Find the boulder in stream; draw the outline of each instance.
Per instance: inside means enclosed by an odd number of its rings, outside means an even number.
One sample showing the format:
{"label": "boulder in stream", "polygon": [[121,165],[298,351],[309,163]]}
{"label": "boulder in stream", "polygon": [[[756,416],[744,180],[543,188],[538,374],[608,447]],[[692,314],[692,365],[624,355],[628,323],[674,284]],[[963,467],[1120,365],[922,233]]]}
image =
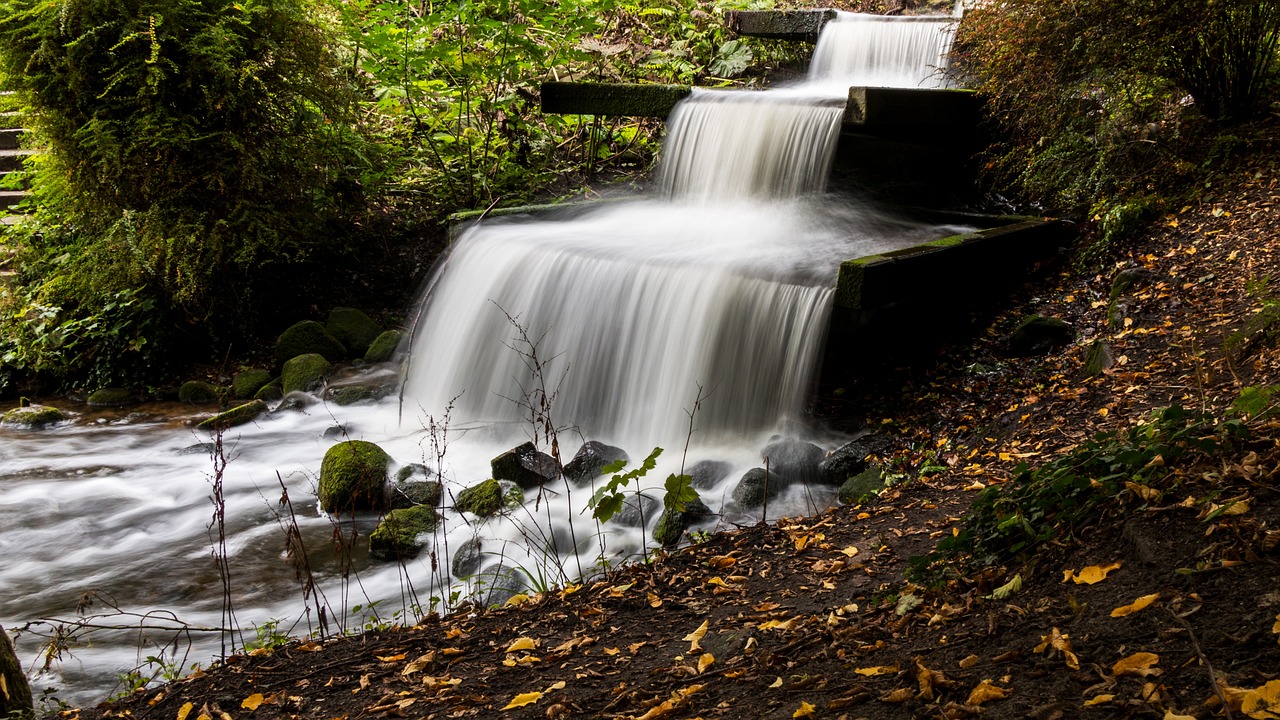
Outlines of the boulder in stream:
{"label": "boulder in stream", "polygon": [[709,490],[715,487],[730,474],[732,467],[728,462],[710,460],[705,460],[695,463],[686,473],[690,476],[693,489],[701,491]]}
{"label": "boulder in stream", "polygon": [[662,511],[662,501],[658,498],[640,492],[638,500],[635,493],[627,493],[624,498],[622,506],[613,516],[609,522],[625,527],[638,528],[646,526],[654,518],[659,516]]}
{"label": "boulder in stream", "polygon": [[89,395],[86,401],[90,407],[99,408],[112,408],[123,407],[137,402],[135,395],[128,390],[121,388],[100,388]]}
{"label": "boulder in stream", "polygon": [[433,480],[421,481],[399,482],[386,485],[386,498],[387,506],[393,509],[405,508],[420,505],[425,505],[434,507],[439,505],[443,496],[443,488],[440,482]]}
{"label": "boulder in stream", "polygon": [[439,524],[439,517],[434,508],[426,505],[415,506],[390,510],[370,536],[370,554],[375,558],[388,561],[404,560],[416,557],[427,544],[423,536],[434,531]]}
{"label": "boulder in stream", "polygon": [[774,438],[761,451],[762,460],[767,460],[771,486],[777,479],[780,490],[792,484],[808,484],[817,482],[820,477],[820,465],[825,453],[821,448],[813,444],[794,438]]}
{"label": "boulder in stream", "polygon": [[198,405],[219,404],[223,393],[222,388],[209,382],[197,380],[192,380],[183,383],[178,389],[178,400],[183,403]]}
{"label": "boulder in stream", "polygon": [[527,578],[519,568],[496,566],[472,576],[469,583],[472,591],[469,600],[482,608],[503,604],[516,595],[529,590]]}
{"label": "boulder in stream", "polygon": [[282,401],[284,397],[281,380],[278,378],[261,387],[254,395],[253,399],[258,400],[262,400],[269,403]]}
{"label": "boulder in stream", "polygon": [[620,448],[596,441],[587,441],[577,452],[569,463],[564,466],[564,475],[577,485],[586,485],[592,480],[602,475],[603,468],[619,460],[629,461],[629,455]]}
{"label": "boulder in stream", "polygon": [[515,483],[488,479],[460,492],[455,499],[455,510],[471,513],[479,517],[489,517],[504,509],[514,509],[524,503],[524,493]]}
{"label": "boulder in stream", "polygon": [[472,575],[479,571],[483,563],[484,558],[482,538],[477,536],[467,540],[454,550],[450,566],[453,575],[458,578],[464,578]]}
{"label": "boulder in stream", "polygon": [[492,475],[495,480],[512,482],[524,489],[533,489],[558,478],[558,473],[555,460],[551,456],[537,450],[533,443],[527,442],[494,458],[491,462]]}
{"label": "boulder in stream", "polygon": [[363,357],[376,338],[381,334],[381,327],[366,314],[356,308],[339,307],[331,310],[324,327],[326,331],[346,348],[349,357]]}
{"label": "boulder in stream", "polygon": [[890,447],[890,440],[883,435],[868,434],[857,438],[837,449],[821,463],[820,470],[821,483],[838,488],[851,478],[861,473],[869,467],[871,456],[883,453]]}
{"label": "boulder in stream", "polygon": [[281,386],[284,396],[294,392],[309,392],[318,389],[332,369],[331,363],[322,355],[313,353],[300,355],[292,358],[285,362],[282,371]]}
{"label": "boulder in stream", "polygon": [[321,506],[324,511],[331,513],[365,510],[382,510],[386,501],[384,489],[390,457],[377,444],[359,440],[351,440],[336,444],[329,449],[322,460],[318,493]]}
{"label": "boulder in stream", "polygon": [[317,354],[334,363],[346,358],[346,347],[330,334],[318,321],[306,320],[295,324],[284,331],[277,339],[275,346],[275,357],[278,362],[284,363],[301,355]]}
{"label": "boulder in stream", "polygon": [[42,405],[29,405],[12,409],[0,416],[0,425],[11,427],[38,429],[44,428],[66,419],[64,413],[56,408]]}
{"label": "boulder in stream", "polygon": [[371,363],[378,363],[387,362],[393,359],[403,337],[403,332],[396,330],[388,330],[377,336],[369,346],[364,355],[364,361]]}
{"label": "boulder in stream", "polygon": [[262,369],[246,369],[234,374],[232,380],[232,389],[233,397],[237,399],[252,399],[264,387],[271,383],[273,376],[269,371]]}
{"label": "boulder in stream", "polygon": [[266,403],[261,400],[256,400],[215,415],[198,424],[197,429],[214,432],[226,430],[232,427],[252,422],[268,410]]}
{"label": "boulder in stream", "polygon": [[859,504],[884,489],[884,474],[882,468],[876,464],[866,468],[856,475],[848,478],[840,487],[838,491],[838,497],[841,502],[847,504]]}
{"label": "boulder in stream", "polygon": [[677,545],[681,537],[687,529],[695,524],[713,516],[712,511],[700,500],[695,499],[687,504],[683,512],[677,512],[670,510],[665,510],[659,519],[653,535],[655,540],[665,546]]}
{"label": "boulder in stream", "polygon": [[741,509],[745,510],[763,507],[767,501],[775,497],[788,485],[772,472],[766,473],[765,468],[753,468],[745,473],[734,488],[732,495],[734,501]]}

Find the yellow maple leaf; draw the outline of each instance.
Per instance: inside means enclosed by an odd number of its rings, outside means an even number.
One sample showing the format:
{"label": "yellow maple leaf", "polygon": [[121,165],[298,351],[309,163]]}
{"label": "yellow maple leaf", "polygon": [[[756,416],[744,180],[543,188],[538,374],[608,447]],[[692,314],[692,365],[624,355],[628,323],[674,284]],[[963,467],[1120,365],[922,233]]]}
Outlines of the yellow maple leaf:
{"label": "yellow maple leaf", "polygon": [[504,605],[510,607],[516,607],[530,601],[530,596],[524,593],[519,593],[507,599]]}
{"label": "yellow maple leaf", "polygon": [[980,705],[993,700],[998,700],[1006,698],[1012,691],[1008,689],[997,686],[989,679],[984,679],[972,690],[966,701],[966,705]]}
{"label": "yellow maple leaf", "polygon": [[1086,707],[1094,706],[1109,702],[1115,698],[1114,694],[1100,694],[1084,702],[1083,705]]}
{"label": "yellow maple leaf", "polygon": [[1161,669],[1153,667],[1159,662],[1159,656],[1149,652],[1138,652],[1116,662],[1112,669],[1114,676],[1120,676],[1131,675],[1141,677],[1161,674]]}
{"label": "yellow maple leaf", "polygon": [[697,668],[699,674],[703,673],[715,660],[714,655],[710,653],[704,653],[698,660]]}
{"label": "yellow maple leaf", "polygon": [[1121,567],[1121,563],[1117,562],[1104,565],[1097,565],[1084,567],[1078,573],[1068,570],[1064,571],[1064,575],[1063,582],[1071,581],[1077,584],[1085,584],[1092,585],[1105,579],[1109,573]]}
{"label": "yellow maple leaf", "polygon": [[537,643],[534,639],[527,637],[520,637],[504,650],[507,653],[511,653],[519,651],[524,651],[536,649]]}
{"label": "yellow maple leaf", "polygon": [[176,720],[186,720],[187,718],[194,708],[194,703],[188,702],[182,705],[177,714]]}
{"label": "yellow maple leaf", "polygon": [[544,693],[535,691],[534,692],[522,693],[515,696],[502,710],[508,710],[525,706],[537,702]]}
{"label": "yellow maple leaf", "polygon": [[1273,680],[1258,688],[1249,691],[1244,697],[1241,704],[1241,711],[1249,717],[1258,720],[1280,720],[1280,679]]}
{"label": "yellow maple leaf", "polygon": [[815,706],[807,702],[802,701],[799,708],[793,713],[792,718],[812,717],[815,712]]}
{"label": "yellow maple leaf", "polygon": [[259,706],[263,704],[265,700],[265,696],[260,693],[255,693],[242,700],[241,707],[252,711],[256,710]]}
{"label": "yellow maple leaf", "polygon": [[1113,609],[1110,614],[1111,617],[1124,617],[1140,611],[1148,607],[1156,601],[1159,597],[1159,593],[1139,597],[1131,604]]}

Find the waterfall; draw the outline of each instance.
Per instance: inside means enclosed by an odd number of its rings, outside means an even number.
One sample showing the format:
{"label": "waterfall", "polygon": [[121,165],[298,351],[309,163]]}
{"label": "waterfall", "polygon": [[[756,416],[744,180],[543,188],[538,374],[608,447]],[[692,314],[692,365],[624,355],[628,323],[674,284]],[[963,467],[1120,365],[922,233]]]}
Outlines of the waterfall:
{"label": "waterfall", "polygon": [[830,89],[842,95],[850,87],[946,88],[953,86],[945,71],[956,25],[955,18],[934,16],[894,17],[838,13],[835,19],[825,25],[817,44],[807,78],[808,84]]}

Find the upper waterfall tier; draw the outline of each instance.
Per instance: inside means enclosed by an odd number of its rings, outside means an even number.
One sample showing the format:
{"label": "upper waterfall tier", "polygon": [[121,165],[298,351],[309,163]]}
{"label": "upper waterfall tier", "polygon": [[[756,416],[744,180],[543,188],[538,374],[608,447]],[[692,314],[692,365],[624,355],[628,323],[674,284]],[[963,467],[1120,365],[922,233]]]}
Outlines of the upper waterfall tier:
{"label": "upper waterfall tier", "polygon": [[835,19],[825,24],[814,53],[807,79],[807,85],[816,86],[841,95],[851,87],[947,88],[955,86],[946,72],[957,20],[949,17],[892,17],[846,13],[839,13]]}

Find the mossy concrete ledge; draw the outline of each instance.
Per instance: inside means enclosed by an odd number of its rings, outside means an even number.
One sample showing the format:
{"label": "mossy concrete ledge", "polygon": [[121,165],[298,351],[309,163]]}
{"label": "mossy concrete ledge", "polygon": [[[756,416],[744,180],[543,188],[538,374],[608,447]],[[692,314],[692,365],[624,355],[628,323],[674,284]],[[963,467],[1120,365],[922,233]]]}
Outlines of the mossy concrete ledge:
{"label": "mossy concrete ledge", "polygon": [[823,26],[837,15],[834,9],[810,9],[808,10],[779,10],[759,11],[739,10],[727,12],[725,18],[727,28],[736,35],[801,42],[816,43]]}
{"label": "mossy concrete ledge", "polygon": [[541,87],[541,104],[543,113],[566,114],[584,114],[610,116],[667,117],[678,102],[690,94],[691,88],[687,86],[654,84],[598,83],[546,82]]}
{"label": "mossy concrete ledge", "polygon": [[854,259],[842,263],[838,275],[835,303],[837,308],[867,319],[875,313],[893,307],[934,302],[952,303],[954,299],[976,294],[1018,278],[1037,263],[1052,259],[1071,234],[1070,227],[1062,221],[1023,217],[1007,219],[1007,224],[974,232],[946,237],[900,250]]}
{"label": "mossy concrete ledge", "polygon": [[964,128],[976,125],[981,118],[982,100],[974,91],[966,89],[940,89],[873,87],[851,87],[842,122],[844,126],[862,128],[943,126]]}

